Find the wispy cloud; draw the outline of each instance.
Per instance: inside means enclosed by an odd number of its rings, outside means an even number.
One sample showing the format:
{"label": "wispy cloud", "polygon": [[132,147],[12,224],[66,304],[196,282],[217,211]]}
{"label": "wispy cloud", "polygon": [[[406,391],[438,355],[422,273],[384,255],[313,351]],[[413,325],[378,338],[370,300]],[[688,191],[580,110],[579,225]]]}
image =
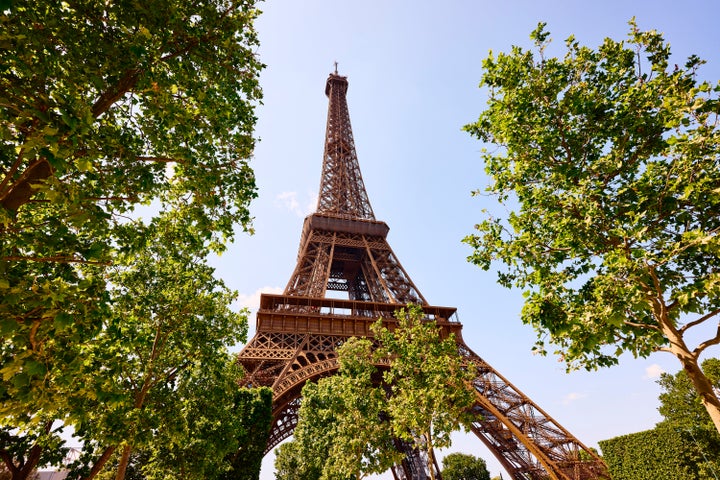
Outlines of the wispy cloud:
{"label": "wispy cloud", "polygon": [[302,218],[313,212],[317,203],[317,196],[309,193],[306,196],[306,200],[303,205],[298,198],[297,192],[283,192],[276,196],[276,204],[286,209]]}
{"label": "wispy cloud", "polygon": [[259,308],[260,298],[261,293],[278,294],[282,293],[285,290],[281,287],[274,287],[266,286],[260,288],[253,293],[247,294],[239,293],[237,301],[241,308],[242,307],[248,308],[252,313],[256,312]]}
{"label": "wispy cloud", "polygon": [[665,373],[664,369],[657,364],[653,364],[645,368],[645,375],[642,377],[645,379],[655,379],[659,378],[662,373]]}
{"label": "wispy cloud", "polygon": [[583,393],[573,392],[572,392],[564,396],[562,403],[564,405],[569,405],[569,404],[581,399],[585,398],[589,395]]}

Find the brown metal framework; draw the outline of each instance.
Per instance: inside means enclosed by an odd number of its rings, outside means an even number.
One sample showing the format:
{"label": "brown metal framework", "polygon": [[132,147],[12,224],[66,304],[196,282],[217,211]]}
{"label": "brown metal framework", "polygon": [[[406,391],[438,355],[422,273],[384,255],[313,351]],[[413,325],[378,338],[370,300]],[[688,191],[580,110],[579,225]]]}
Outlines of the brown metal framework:
{"label": "brown metal framework", "polygon": [[[267,452],[290,436],[296,426],[302,386],[308,381],[334,374],[337,370],[336,349],[350,336],[373,336],[369,326],[379,318],[391,324],[394,311],[410,303],[421,304],[427,317],[435,320],[441,328],[456,335],[459,351],[477,370],[473,385],[476,395],[472,430],[494,454],[513,479],[534,480],[546,479],[577,480],[609,478],[606,467],[599,457],[580,442],[464,344],[454,308],[430,306],[400,263],[386,240],[389,229],[384,222],[376,221],[364,186],[355,150],[346,98],[348,81],[336,72],[328,77],[325,91],[329,101],[325,147],[317,212],[305,218],[296,267],[282,295],[262,294],[255,336],[239,354],[239,361],[246,370],[248,384],[270,386],[273,390],[273,424],[267,444]],[[428,478],[424,459],[407,445],[398,442],[398,448],[406,454],[406,460],[392,469],[395,478],[418,480]],[[344,299],[328,298],[328,291],[343,292]]]}

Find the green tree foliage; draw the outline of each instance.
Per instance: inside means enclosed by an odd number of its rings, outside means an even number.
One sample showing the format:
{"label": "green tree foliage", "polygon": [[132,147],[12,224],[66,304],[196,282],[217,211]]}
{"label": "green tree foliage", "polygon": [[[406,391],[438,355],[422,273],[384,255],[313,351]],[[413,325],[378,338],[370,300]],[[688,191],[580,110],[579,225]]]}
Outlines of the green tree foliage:
{"label": "green tree foliage", "polygon": [[200,252],[223,249],[223,241],[232,237],[234,224],[250,229],[249,203],[256,194],[253,174],[247,163],[253,148],[254,108],[260,97],[257,75],[262,66],[253,54],[258,42],[252,25],[257,14],[252,1],[203,0],[195,2],[156,0],[145,2],[41,2],[20,0],[4,4],[0,16],[0,279],[0,398],[12,398],[13,402],[0,402],[2,425],[17,426],[29,412],[45,412],[54,417],[77,378],[82,344],[98,335],[102,320],[111,315],[107,284],[110,266],[119,263],[117,256],[141,249],[149,241],[146,229],[128,228],[127,215],[139,205],[172,205],[174,215],[197,240],[193,246]]}
{"label": "green tree foliage", "polygon": [[[185,466],[181,459],[189,448],[198,448],[191,467],[199,470],[198,479],[207,473],[199,458],[221,459],[228,453],[229,437],[238,426],[227,406],[232,404],[240,373],[229,370],[227,364],[231,359],[225,347],[245,340],[247,329],[246,312],[234,313],[228,308],[236,295],[214,276],[214,271],[197,251],[195,243],[200,241],[170,214],[158,217],[149,227],[151,242],[141,251],[118,257],[118,262],[110,271],[111,312],[92,341],[80,346],[80,378],[85,381],[71,395],[71,409],[64,420],[73,425],[78,436],[109,451],[122,448],[116,479],[122,479],[133,448],[155,448],[162,463],[175,456],[174,465]],[[139,230],[144,227],[137,221],[134,227]],[[183,476],[193,476],[187,470]]]}
{"label": "green tree foliage", "polygon": [[[142,471],[149,458],[149,451],[134,449],[130,455],[125,474],[125,480],[146,480],[146,476]],[[119,464],[120,454],[116,452],[107,460],[104,470],[100,471],[94,478],[97,480],[113,480]],[[83,470],[81,466],[83,458],[82,456],[80,461],[76,462],[73,469],[69,472],[69,478],[84,478],[79,473]],[[91,461],[94,459],[94,455],[92,455]]]}
{"label": "green tree foliage", "polygon": [[[141,480],[174,478],[231,480],[258,480],[265,444],[272,420],[272,391],[265,387],[252,389],[238,388],[235,375],[237,367],[233,358],[226,365],[232,375],[217,379],[217,372],[199,371],[192,382],[193,389],[181,398],[183,416],[176,419],[180,425],[173,428],[163,427],[154,432],[152,440],[148,446],[133,449],[130,455],[124,480]],[[101,449],[86,449],[84,457],[74,465],[70,478],[86,478]],[[115,478],[121,456],[116,450],[103,469],[95,476],[96,480],[111,480]],[[228,391],[219,396],[216,391],[221,386],[226,386]],[[209,391],[203,390],[196,387],[208,387]]]}
{"label": "green tree foliage", "polygon": [[336,375],[321,380],[317,383],[307,383],[302,390],[303,399],[299,412],[300,420],[294,434],[297,447],[289,447],[286,454],[290,461],[294,454],[293,448],[303,457],[310,459],[293,467],[311,473],[319,469],[323,480],[346,478],[362,479],[368,475],[383,473],[401,459],[394,449],[392,431],[385,409],[385,391],[377,382],[377,372],[372,360],[372,344],[369,340],[351,338],[338,349],[338,371]]}
{"label": "green tree foliage", "polygon": [[[257,79],[260,66],[253,52],[258,42],[252,24],[257,13],[251,0],[184,2],[157,0],[148,2],[112,3],[90,1],[77,6],[64,2],[14,2],[0,17],[2,115],[0,123],[3,141],[0,152],[3,169],[0,196],[7,233],[17,239],[15,255],[25,260],[54,256],[68,261],[95,258],[91,253],[67,248],[84,244],[89,228],[104,234],[108,216],[153,200],[172,189],[189,198],[193,217],[204,233],[231,234],[232,221],[249,221],[246,206],[253,179],[245,162],[252,151],[253,105],[260,96]],[[46,225],[64,241],[43,251],[34,240],[31,219],[35,203],[51,203],[55,225]],[[174,165],[172,176],[167,173],[167,164]]]}
{"label": "green tree foliage", "polygon": [[[102,449],[120,442],[144,445],[143,428],[155,422],[151,409],[129,406],[130,399],[145,406],[163,393],[167,399],[182,380],[180,376],[198,366],[193,360],[162,364],[137,352],[149,353],[148,334],[155,328],[158,339],[166,339],[173,320],[162,315],[176,313],[168,303],[178,300],[193,311],[180,311],[179,323],[195,315],[198,333],[181,347],[192,358],[198,348],[204,361],[209,361],[206,352],[219,344],[212,334],[207,348],[197,337],[215,321],[231,321],[220,330],[236,329],[226,340],[231,341],[244,335],[245,320],[224,310],[232,296],[201,264],[209,251],[221,252],[236,226],[251,231],[248,207],[257,192],[248,160],[253,148],[254,108],[261,96],[258,81],[257,38],[252,24],[258,13],[252,1],[201,0],[197,2],[154,0],[146,2],[37,2],[20,0],[0,5],[0,258],[0,428],[18,429],[27,438],[42,439],[44,426],[57,418],[74,425],[79,432],[99,434],[84,439]],[[156,297],[140,294],[136,311],[128,295],[140,285],[122,286],[134,274]],[[180,243],[185,259],[163,257],[174,252],[147,248],[152,242]],[[135,207],[152,205],[145,213],[163,212],[145,223],[129,220],[139,215]],[[167,265],[178,265],[180,275],[200,274],[196,286],[187,278],[171,278]],[[187,306],[196,296],[200,304]],[[144,364],[148,371],[132,370]]]}
{"label": "green tree foliage", "polygon": [[377,361],[389,361],[389,368],[382,376],[390,391],[387,409],[394,434],[399,438],[426,452],[430,479],[435,480],[435,449],[449,447],[451,443],[450,434],[462,428],[468,429],[472,421],[470,411],[475,399],[473,390],[468,386],[474,375],[473,365],[467,366],[460,354],[453,334],[443,338],[440,330],[434,321],[425,319],[421,306],[411,305],[406,309],[401,309],[396,314],[396,323],[390,330],[379,320],[372,328],[379,346],[375,354]]}
{"label": "green tree foliage", "polygon": [[[124,479],[135,448],[144,460],[141,473],[149,478],[164,478],[168,471],[185,478],[216,478],[231,466],[224,459],[237,451],[244,413],[236,408],[240,371],[226,347],[245,340],[247,331],[246,312],[235,313],[228,308],[236,295],[214,276],[214,271],[206,262],[206,253],[196,245],[204,241],[186,229],[174,209],[160,213],[149,225],[137,220],[127,225],[148,241],[143,248],[117,255],[115,264],[108,271],[110,308],[92,337],[81,343],[69,341],[63,353],[71,357],[70,372],[59,372],[70,379],[65,385],[54,378],[53,390],[63,396],[42,414],[28,414],[3,418],[13,428],[33,433],[39,418],[49,425],[54,419],[71,426],[84,445],[86,464],[92,467],[82,473],[92,479],[115,454],[116,480]],[[2,405],[10,411],[41,409],[46,399],[31,403],[24,396],[14,397],[11,390]],[[31,449],[48,446],[37,442]]]}
{"label": "green tree foliage", "polygon": [[282,444],[276,449],[275,468],[275,480],[320,480],[322,473],[322,466],[317,457],[308,457],[301,451],[302,447],[299,442],[294,439],[290,441]]}
{"label": "green tree foliage", "polygon": [[[536,51],[514,47],[510,53],[492,54],[485,60],[481,86],[489,88],[488,108],[466,129],[477,138],[501,147],[483,151],[486,170],[492,181],[485,191],[511,210],[506,219],[489,216],[476,225],[476,233],[463,240],[475,250],[469,260],[487,270],[496,260],[507,267],[498,275],[501,285],[524,289],[522,320],[538,331],[537,351],[544,353],[548,341],[570,368],[615,365],[624,350],[642,358],[658,350],[675,354],[692,382],[715,425],[720,431],[720,400],[698,364],[699,355],[720,342],[717,326],[720,309],[720,169],[719,86],[697,80],[697,70],[704,62],[693,56],[683,65],[670,64],[670,48],[659,32],[639,30],[632,20],[629,38],[624,43],[608,39],[596,50],[581,45],[571,36],[563,59],[544,55],[550,39],[542,23],[532,35]],[[688,334],[709,326],[709,336],[694,345],[687,344]]]}
{"label": "green tree foliage", "polygon": [[243,389],[236,393],[235,407],[231,412],[237,422],[238,418],[241,423],[240,428],[232,433],[237,437],[238,450],[228,457],[230,464],[230,470],[226,472],[220,477],[224,480],[258,480],[267,441],[272,424],[272,389],[265,387],[259,388]]}
{"label": "green tree foliage", "polygon": [[52,422],[46,422],[39,430],[39,434],[26,433],[7,427],[0,428],[0,479],[7,480],[16,480],[33,477],[38,465],[61,465],[69,449],[64,446],[64,442],[60,436],[63,427],[53,429]]}
{"label": "green tree foliage", "polygon": [[[659,397],[660,403],[659,412],[663,417],[665,421],[684,429],[703,427],[712,427],[712,423],[685,371],[681,370],[675,374],[663,373],[658,381],[663,390]],[[720,358],[708,358],[702,362],[701,367],[715,389],[720,391]]]}
{"label": "green tree foliage", "polygon": [[[338,374],[305,385],[294,441],[281,445],[276,460],[277,478],[303,478],[312,479],[363,478],[369,474],[380,473],[401,461],[402,457],[396,450],[394,439],[400,439],[427,453],[428,465],[432,478],[436,476],[434,449],[451,446],[450,433],[468,425],[471,420],[469,410],[474,402],[474,394],[467,384],[473,377],[472,367],[464,364],[453,335],[443,338],[435,322],[426,319],[421,307],[412,305],[397,312],[395,321],[378,320],[372,328],[376,341],[351,338],[338,349]],[[377,370],[381,365],[384,373]]]}
{"label": "green tree foliage", "polygon": [[[272,391],[265,387],[252,389],[238,388],[236,380],[237,366],[233,358],[228,360],[227,369],[232,376],[216,378],[218,372],[199,371],[194,377],[192,390],[181,398],[183,416],[175,420],[181,425],[170,428],[164,427],[155,431],[149,445],[133,449],[129,457],[124,480],[141,480],[174,478],[232,480],[258,480],[266,441],[271,422]],[[86,448],[83,456],[74,466],[69,478],[86,478],[103,448]],[[101,471],[95,476],[96,480],[111,480],[115,478],[121,457],[120,452],[114,451]],[[216,391],[226,385],[228,391],[219,396]],[[208,391],[196,387],[209,387]]]}
{"label": "green tree foliage", "polygon": [[471,455],[456,452],[450,454],[443,458],[442,463],[443,464],[442,475],[443,480],[490,480],[490,474],[487,468],[486,462],[482,459]]}

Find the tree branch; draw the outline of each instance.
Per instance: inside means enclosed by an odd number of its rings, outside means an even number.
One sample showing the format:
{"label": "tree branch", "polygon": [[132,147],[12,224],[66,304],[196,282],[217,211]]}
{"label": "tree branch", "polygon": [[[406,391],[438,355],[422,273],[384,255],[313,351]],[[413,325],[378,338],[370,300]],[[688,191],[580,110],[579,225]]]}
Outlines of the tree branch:
{"label": "tree branch", "polygon": [[91,261],[65,256],[38,257],[14,256],[6,256],[4,257],[0,257],[0,260],[5,261],[25,261],[46,262],[69,263],[77,263],[89,265],[97,265],[108,266],[112,265],[112,262]]}
{"label": "tree branch", "polygon": [[13,462],[12,456],[3,448],[0,452],[0,457],[3,461],[6,467],[11,473],[14,478],[20,470]]}
{"label": "tree branch", "polygon": [[24,156],[24,148],[21,148],[19,152],[15,161],[8,172],[5,174],[5,178],[3,180],[0,184],[0,192],[2,192],[11,180],[12,177],[19,168],[22,163],[22,160]]}
{"label": "tree branch", "polygon": [[103,468],[108,459],[112,456],[116,448],[117,447],[113,446],[105,449],[105,450],[98,459],[93,466],[88,475],[84,480],[92,480]]}
{"label": "tree branch", "polygon": [[679,329],[679,334],[684,334],[686,330],[687,330],[697,325],[702,323],[712,317],[720,313],[720,309],[715,309],[717,310],[712,311],[700,318],[685,325]]}
{"label": "tree branch", "polygon": [[108,110],[112,105],[124,95],[135,87],[136,84],[144,70],[139,68],[126,69],[123,76],[112,89],[106,91],[100,95],[93,105],[91,110],[94,118],[98,117]]}
{"label": "tree branch", "polygon": [[[52,172],[52,168],[45,158],[40,158],[30,164],[18,180],[1,199],[0,203],[5,209],[14,211],[24,204],[27,203],[34,192],[33,185],[51,176]],[[8,180],[9,174],[3,181]]]}
{"label": "tree branch", "polygon": [[135,159],[142,161],[149,162],[153,162],[176,163],[183,164],[187,162],[182,159],[173,158],[169,157],[157,156],[139,156]]}
{"label": "tree branch", "polygon": [[623,324],[632,327],[644,329],[648,329],[656,331],[662,333],[662,329],[658,326],[649,324],[633,323],[635,322],[624,321]]}
{"label": "tree branch", "polygon": [[698,345],[693,351],[695,358],[698,358],[701,352],[713,345],[720,344],[720,323],[718,326],[715,337],[705,341]]}

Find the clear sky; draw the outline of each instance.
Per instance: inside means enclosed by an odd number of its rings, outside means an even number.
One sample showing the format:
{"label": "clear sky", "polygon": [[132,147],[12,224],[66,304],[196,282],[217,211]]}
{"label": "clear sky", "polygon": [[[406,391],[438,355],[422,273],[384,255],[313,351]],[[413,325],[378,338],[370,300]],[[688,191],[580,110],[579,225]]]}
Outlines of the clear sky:
{"label": "clear sky", "polygon": [[[547,23],[554,40],[551,53],[563,54],[564,39],[573,33],[582,44],[595,47],[606,37],[626,39],[630,17],[636,16],[639,28],[660,30],[671,44],[675,63],[681,64],[693,52],[708,61],[700,75],[712,80],[720,79],[720,34],[717,28],[719,1],[616,0],[596,1],[409,1],[269,0],[259,5],[263,12],[257,23],[261,44],[258,54],[267,67],[260,76],[266,99],[257,112],[259,141],[252,164],[257,176],[260,196],[252,205],[256,235],[241,234],[217,263],[218,272],[231,288],[240,291],[243,306],[256,307],[259,292],[282,292],[295,265],[303,217],[314,210],[320,177],[327,107],[324,85],[337,60],[340,74],[349,77],[348,103],[361,170],[376,217],[391,226],[388,241],[415,284],[431,304],[457,307],[466,344],[588,447],[596,447],[600,440],[652,428],[659,419],[657,377],[661,371],[676,372],[680,367],[672,355],[659,353],[645,359],[621,358],[619,366],[596,372],[567,372],[555,357],[536,357],[530,353],[536,334],[519,320],[521,294],[498,286],[495,273],[483,271],[465,261],[471,250],[460,241],[481,218],[481,209],[492,206],[491,199],[471,196],[470,192],[486,185],[479,142],[460,130],[463,125],[474,121],[486,103],[486,94],[477,87],[488,51],[508,51],[512,45],[530,47],[529,34],[541,20]],[[502,471],[497,461],[472,434],[459,433],[451,450],[471,453],[485,459],[493,476]],[[274,479],[273,455],[266,456],[260,479]]]}

